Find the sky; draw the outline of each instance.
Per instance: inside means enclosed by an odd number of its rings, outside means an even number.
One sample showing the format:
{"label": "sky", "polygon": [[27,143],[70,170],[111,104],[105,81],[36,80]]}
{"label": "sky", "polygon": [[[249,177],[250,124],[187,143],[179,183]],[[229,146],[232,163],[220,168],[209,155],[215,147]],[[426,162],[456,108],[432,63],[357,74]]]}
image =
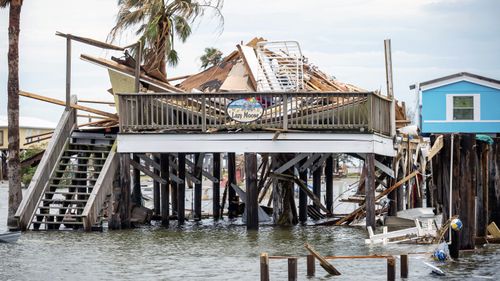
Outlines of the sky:
{"label": "sky", "polygon": [[[216,47],[228,55],[241,41],[245,42],[257,36],[271,41],[292,40],[299,42],[303,53],[313,64],[341,81],[353,84],[368,90],[381,90],[385,93],[384,39],[391,38],[395,97],[399,100],[405,101],[410,109],[417,107],[416,92],[409,90],[409,85],[459,72],[466,71],[500,80],[500,1],[492,0],[310,0],[225,0],[222,12],[224,19],[223,29],[217,20],[207,17],[193,25],[194,32],[185,44],[175,43],[180,57],[180,64],[175,68],[166,69],[170,77],[199,72],[201,64],[199,60],[205,47]],[[24,2],[21,17],[20,52],[20,86],[22,90],[64,100],[65,95],[65,39],[54,35],[56,31],[89,37],[104,41],[114,25],[118,11],[117,0],[33,0]],[[78,59],[81,53],[107,57],[121,54],[73,43],[72,92],[82,99],[112,100],[111,95],[105,91],[111,86],[107,74],[104,69]],[[3,8],[0,12],[0,115],[6,115],[7,92],[8,10]],[[57,122],[62,113],[63,107],[21,97],[20,102],[20,115]],[[122,36],[116,44],[127,45],[137,40],[130,32]],[[113,111],[111,107],[103,105],[97,108]]]}

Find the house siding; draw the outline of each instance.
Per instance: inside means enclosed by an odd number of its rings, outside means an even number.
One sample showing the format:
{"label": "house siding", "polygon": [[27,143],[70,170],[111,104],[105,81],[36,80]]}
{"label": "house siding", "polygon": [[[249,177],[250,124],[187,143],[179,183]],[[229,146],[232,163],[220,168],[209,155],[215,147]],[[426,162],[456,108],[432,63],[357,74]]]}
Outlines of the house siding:
{"label": "house siding", "polygon": [[[451,133],[455,132],[472,133],[496,133],[500,132],[500,90],[466,81],[458,82],[426,90],[422,91],[422,133]],[[467,122],[455,122],[446,120],[446,96],[449,94],[480,94],[480,120]]]}

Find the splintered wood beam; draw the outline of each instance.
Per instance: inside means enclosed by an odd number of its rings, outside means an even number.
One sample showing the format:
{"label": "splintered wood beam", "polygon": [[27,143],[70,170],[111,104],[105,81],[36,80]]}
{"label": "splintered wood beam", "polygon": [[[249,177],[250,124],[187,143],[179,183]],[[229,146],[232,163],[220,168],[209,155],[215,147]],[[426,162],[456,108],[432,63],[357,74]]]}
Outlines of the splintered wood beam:
{"label": "splintered wood beam", "polygon": [[[31,98],[39,100],[46,102],[63,106],[66,106],[66,102],[56,99],[43,96],[23,91],[19,91],[19,95],[22,96]],[[71,108],[88,112],[108,117],[115,120],[118,120],[118,115],[103,111],[83,106],[76,104],[70,104]]]}
{"label": "splintered wood beam", "polygon": [[102,104],[111,105],[115,105],[115,102],[103,101],[95,100],[91,100],[79,99],[78,102],[81,103],[85,103]]}
{"label": "splintered wood beam", "polygon": [[55,36],[60,36],[66,38],[86,44],[105,49],[109,49],[114,50],[123,51],[126,49],[125,48],[107,43],[93,39],[74,35],[70,34],[65,34],[58,31],[57,30]]}
{"label": "splintered wood beam", "polygon": [[307,186],[303,181],[296,177],[292,175],[270,173],[271,176],[277,179],[278,179],[295,182],[307,195],[319,208],[328,214],[332,213],[321,203],[320,197],[319,199]]}
{"label": "splintered wood beam", "polygon": [[292,167],[303,159],[312,155],[313,154],[300,153],[302,154],[299,154],[295,157],[289,161],[284,164],[273,172],[276,174],[281,174],[285,171]]}
{"label": "splintered wood beam", "polygon": [[[185,177],[192,181],[193,183],[197,184],[201,183],[200,180],[199,180],[191,174],[186,171],[185,173]],[[179,168],[177,164],[171,159],[169,159],[169,165],[175,169],[177,172],[179,169]],[[188,158],[187,160],[186,158],[186,164],[187,162]]]}
{"label": "splintered wood beam", "polygon": [[161,184],[167,184],[167,182],[158,175],[157,175],[148,168],[144,166],[132,159],[130,159],[130,163],[133,167],[142,172]]}
{"label": "splintered wood beam", "polygon": [[321,167],[326,160],[331,154],[327,153],[323,153],[321,157],[311,168],[311,173],[315,172],[317,169]]}
{"label": "splintered wood beam", "polygon": [[341,273],[331,264],[321,255],[313,248],[307,243],[306,242],[305,247],[315,258],[319,260],[320,264],[320,266],[324,269],[330,274],[336,276],[341,275]]}
{"label": "splintered wood beam", "polygon": [[[393,169],[385,165],[379,161],[375,159],[374,162],[375,167],[379,169],[388,175],[392,178],[395,178],[395,174]],[[363,154],[355,154],[356,158],[364,160],[366,160],[366,156]]]}
{"label": "splintered wood beam", "polygon": [[[392,186],[386,189],[382,192],[376,196],[374,201],[376,202],[382,198],[384,196],[388,194],[399,187],[419,173],[419,171],[417,170],[407,176]],[[346,222],[350,222],[351,221],[359,214],[365,209],[365,204],[362,204],[361,206],[354,211],[348,215],[344,217],[335,223],[335,225],[340,225]]]}
{"label": "splintered wood beam", "polygon": [[306,170],[311,166],[313,165],[314,161],[321,157],[321,154],[312,154],[306,162],[301,166],[299,170],[300,172],[304,172]]}
{"label": "splintered wood beam", "polygon": [[[211,181],[215,183],[217,183],[220,181],[216,178],[211,174],[203,169],[202,170],[202,175]],[[191,160],[187,159],[186,158],[186,163],[190,168],[194,169],[195,165]]]}

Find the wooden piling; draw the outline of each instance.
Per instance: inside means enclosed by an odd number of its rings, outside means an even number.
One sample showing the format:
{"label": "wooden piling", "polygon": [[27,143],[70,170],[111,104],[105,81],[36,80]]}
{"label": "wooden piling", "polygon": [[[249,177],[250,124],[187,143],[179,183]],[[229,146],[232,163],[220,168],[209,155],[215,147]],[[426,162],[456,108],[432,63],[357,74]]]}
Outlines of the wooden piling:
{"label": "wooden piling", "polygon": [[[198,221],[201,220],[202,206],[202,171],[203,159],[200,159],[201,156],[199,152],[195,154],[195,159],[194,174],[195,178],[199,180],[199,183],[195,183],[194,190],[194,220]],[[199,165],[201,160],[201,168]]]}
{"label": "wooden piling", "polygon": [[228,153],[228,183],[229,181],[228,190],[228,217],[231,219],[236,217],[237,215],[238,201],[235,190],[231,187],[232,183],[237,185],[236,174],[236,157],[235,153]]}
{"label": "wooden piling", "polygon": [[121,188],[120,196],[118,204],[119,204],[119,210],[120,216],[121,228],[130,228],[130,219],[131,215],[130,202],[130,154],[120,154],[120,190]]}
{"label": "wooden piling", "polygon": [[[176,181],[171,180],[170,190],[171,194],[171,204],[172,214],[177,215],[178,205],[178,187],[179,183],[175,182]],[[178,177],[179,177],[178,171],[178,167],[172,166],[171,169],[172,174]],[[175,156],[170,155],[169,157],[171,157],[175,159]]]}
{"label": "wooden piling", "polygon": [[[313,192],[317,197],[321,199],[321,178],[323,170],[323,168],[324,167],[320,166],[313,172]],[[313,205],[317,212],[320,212],[320,208],[315,202]]]}
{"label": "wooden piling", "polygon": [[[160,184],[157,180],[153,181],[153,190],[154,210],[154,214],[157,216],[161,214],[161,197]],[[156,154],[154,154],[153,159],[156,163],[160,163],[161,162],[160,157]],[[154,168],[154,172],[156,175],[160,175],[160,171]]]}
{"label": "wooden piling", "polygon": [[[294,225],[298,223],[297,212],[294,196],[294,181],[281,178],[276,178],[273,182],[272,198],[273,206],[273,220],[275,224],[285,226]],[[281,153],[271,155],[271,165],[274,172],[277,169],[293,159],[296,155],[289,153]],[[292,166],[281,173],[284,175],[289,175],[293,180],[294,172]]]}
{"label": "wooden piling", "polygon": [[291,281],[296,281],[297,279],[297,258],[295,257],[291,257],[293,258],[288,258],[288,280]]}
{"label": "wooden piling", "polygon": [[246,208],[246,222],[248,230],[258,230],[259,226],[258,211],[258,199],[257,176],[257,153],[244,153],[245,161],[246,188],[247,193],[245,206]]}
{"label": "wooden piling", "polygon": [[267,253],[261,253],[260,258],[260,280],[263,281],[268,281],[270,280],[269,275],[269,258]]}
{"label": "wooden piling", "polygon": [[366,208],[365,206],[366,212],[366,227],[370,226],[374,229],[376,225],[375,220],[375,182],[374,159],[374,153],[366,153],[366,164],[367,170],[365,184],[365,200]]}
{"label": "wooden piling", "polygon": [[[133,184],[132,198],[132,202],[137,206],[142,206],[142,194],[140,182],[140,171],[134,167],[133,171],[132,186]],[[140,163],[140,158],[135,154],[133,154],[133,159],[136,163]]]}
{"label": "wooden piling", "polygon": [[326,200],[325,204],[327,209],[331,212],[333,211],[333,156],[329,156],[326,160],[325,167],[325,171],[326,191]]}
{"label": "wooden piling", "polygon": [[313,255],[309,254],[308,256],[307,254],[307,276],[310,277],[315,276],[315,257]]}
{"label": "wooden piling", "polygon": [[[303,190],[299,188],[299,221],[304,224],[307,220],[307,193]],[[299,176],[300,180],[307,184],[308,180],[308,174],[307,170],[303,170],[305,171],[299,171]],[[306,158],[299,162],[299,167],[303,165],[307,160],[307,156]]]}
{"label": "wooden piling", "polygon": [[178,177],[183,181],[177,185],[177,206],[178,204],[177,212],[178,226],[183,225],[185,220],[185,192],[186,172],[185,168],[186,166],[185,161],[186,156],[185,153],[178,153]]}
{"label": "wooden piling", "polygon": [[160,174],[162,179],[167,183],[161,184],[160,189],[161,207],[161,211],[162,225],[168,228],[169,224],[169,197],[169,185],[170,181],[169,176],[169,154],[164,153],[160,155]]}
{"label": "wooden piling", "polygon": [[387,279],[388,281],[392,281],[395,280],[396,276],[396,262],[394,257],[388,257],[387,260]]}
{"label": "wooden piling", "polygon": [[489,212],[489,221],[494,222],[498,225],[500,225],[500,198],[496,195],[500,193],[500,138],[494,138],[494,143],[491,145],[489,153],[489,162],[490,162],[488,170],[489,175],[488,184],[488,196],[487,201]]}
{"label": "wooden piling", "polygon": [[406,254],[400,256],[400,274],[401,278],[408,278],[408,268],[409,270],[408,264],[409,266],[408,259],[408,255]]}
{"label": "wooden piling", "polygon": [[219,220],[221,212],[220,207],[220,188],[221,174],[220,157],[220,153],[213,153],[213,175],[216,180],[217,178],[217,182],[213,182],[213,215],[214,220]]}

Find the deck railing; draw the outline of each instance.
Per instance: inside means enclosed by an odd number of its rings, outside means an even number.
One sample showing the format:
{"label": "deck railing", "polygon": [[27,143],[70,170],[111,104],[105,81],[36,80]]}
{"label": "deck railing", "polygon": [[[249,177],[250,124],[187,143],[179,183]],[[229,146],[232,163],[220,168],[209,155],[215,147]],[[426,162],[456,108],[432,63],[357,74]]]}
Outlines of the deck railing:
{"label": "deck railing", "polygon": [[[211,132],[229,130],[243,132],[265,130],[316,130],[337,131],[374,132],[390,135],[390,100],[371,92],[361,93],[330,93],[326,92],[282,93],[262,93],[165,93],[143,94],[119,94],[119,103],[118,108],[120,119],[120,132],[127,133],[150,131],[171,132],[178,131]],[[227,110],[230,103],[240,99],[244,99],[258,101],[262,109],[260,118],[249,122],[243,122],[235,121],[230,115]]]}

